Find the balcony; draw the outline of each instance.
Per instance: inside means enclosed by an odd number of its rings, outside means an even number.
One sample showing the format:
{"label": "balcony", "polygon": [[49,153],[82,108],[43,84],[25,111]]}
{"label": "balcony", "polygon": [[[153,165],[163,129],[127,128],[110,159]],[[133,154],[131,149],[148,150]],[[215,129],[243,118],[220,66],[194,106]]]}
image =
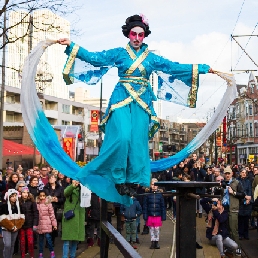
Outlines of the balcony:
{"label": "balcony", "polygon": [[159,130],[162,131],[167,131],[167,127],[163,126],[160,126]]}
{"label": "balcony", "polygon": [[179,132],[180,135],[185,135],[186,133],[187,132],[182,130],[180,131]]}
{"label": "balcony", "polygon": [[170,128],[169,130],[169,134],[179,134],[179,130],[174,128]]}
{"label": "balcony", "polygon": [[164,142],[168,142],[169,140],[169,138],[167,137],[160,137],[160,141]]}

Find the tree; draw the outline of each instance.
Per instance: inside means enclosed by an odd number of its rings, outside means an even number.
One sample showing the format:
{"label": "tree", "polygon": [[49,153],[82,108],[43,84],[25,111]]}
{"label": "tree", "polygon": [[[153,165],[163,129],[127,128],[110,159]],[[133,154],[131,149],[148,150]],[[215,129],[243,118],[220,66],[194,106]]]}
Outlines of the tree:
{"label": "tree", "polygon": [[[75,6],[74,1],[68,0],[4,0],[2,6],[0,4],[0,38],[5,40],[1,40],[0,45],[0,49],[2,49],[8,44],[24,38],[31,35],[30,34],[32,30],[40,30],[39,24],[35,24],[31,18],[31,15],[34,11],[43,9],[46,10],[46,9],[58,15],[62,16],[62,17],[75,11],[78,7]],[[9,15],[12,11],[16,12],[20,11],[22,14],[20,19],[12,23],[13,24],[8,23]],[[22,23],[26,25],[24,31],[19,31],[19,35],[15,35],[12,33],[13,29]],[[58,29],[50,20],[49,24],[44,24],[49,30]],[[4,22],[5,14],[7,14],[6,17],[6,27]]]}

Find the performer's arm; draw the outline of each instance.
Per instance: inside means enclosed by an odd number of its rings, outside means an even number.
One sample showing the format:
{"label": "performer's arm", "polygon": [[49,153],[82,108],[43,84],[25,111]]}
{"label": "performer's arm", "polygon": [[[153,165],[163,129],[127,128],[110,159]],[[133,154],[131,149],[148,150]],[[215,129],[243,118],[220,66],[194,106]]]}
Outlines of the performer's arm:
{"label": "performer's arm", "polygon": [[[81,47],[79,47],[78,51],[76,54],[76,58],[78,58],[81,60],[91,64],[96,67],[105,66],[112,66],[114,65],[116,60],[119,53],[119,48],[109,50],[100,52],[90,52],[87,50]],[[58,42],[59,43],[67,46],[65,52],[68,55],[70,55],[73,49],[76,45],[73,41],[72,43],[69,39],[59,39]]]}
{"label": "performer's arm", "polygon": [[[174,73],[178,74],[182,74],[191,72],[193,68],[193,65],[191,64],[181,64],[177,62],[173,62],[167,59],[157,55],[153,54],[154,56],[153,60],[154,60],[153,64],[153,68],[154,70],[163,72],[167,74],[174,74]],[[203,64],[198,64],[198,73],[200,74],[204,74],[209,72],[213,73],[213,71],[210,67],[209,65]]]}

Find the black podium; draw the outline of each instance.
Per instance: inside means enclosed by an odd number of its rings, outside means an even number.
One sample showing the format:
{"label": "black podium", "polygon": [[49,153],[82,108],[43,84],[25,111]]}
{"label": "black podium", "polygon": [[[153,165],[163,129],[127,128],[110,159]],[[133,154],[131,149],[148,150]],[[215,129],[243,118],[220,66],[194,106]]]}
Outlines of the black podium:
{"label": "black podium", "polygon": [[160,187],[165,187],[168,191],[173,189],[176,190],[176,238],[176,258],[196,258],[196,200],[200,197],[196,193],[196,188],[220,186],[219,182],[200,182],[192,181],[188,182],[180,181],[161,181],[154,184]]}

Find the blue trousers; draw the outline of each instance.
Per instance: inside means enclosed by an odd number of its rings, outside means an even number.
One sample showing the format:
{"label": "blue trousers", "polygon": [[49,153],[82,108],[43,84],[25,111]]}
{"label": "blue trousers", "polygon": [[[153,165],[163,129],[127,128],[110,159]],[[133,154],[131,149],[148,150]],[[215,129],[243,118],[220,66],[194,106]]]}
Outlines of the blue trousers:
{"label": "blue trousers", "polygon": [[[75,258],[76,254],[76,250],[78,242],[79,241],[71,241],[65,240],[63,244],[63,254],[62,258]],[[70,257],[69,255],[70,252]]]}
{"label": "blue trousers", "polygon": [[51,235],[50,233],[47,233],[43,234],[39,234],[39,253],[43,253],[44,247],[44,237],[46,237],[46,239],[48,246],[50,252],[54,251],[53,246]]}

